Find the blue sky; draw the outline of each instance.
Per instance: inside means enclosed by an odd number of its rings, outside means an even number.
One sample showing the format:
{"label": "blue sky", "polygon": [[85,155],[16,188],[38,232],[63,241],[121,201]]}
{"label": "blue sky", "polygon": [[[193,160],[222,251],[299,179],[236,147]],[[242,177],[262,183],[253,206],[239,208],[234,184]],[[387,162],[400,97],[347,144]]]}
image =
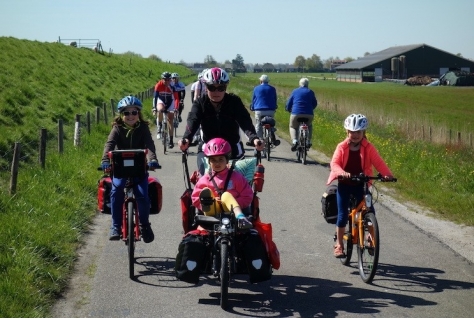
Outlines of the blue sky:
{"label": "blue sky", "polygon": [[315,54],[323,60],[333,57],[362,57],[365,52],[373,53],[392,46],[424,43],[439,49],[474,60],[474,26],[472,18],[474,11],[474,0],[255,0],[216,0],[212,1],[184,0],[169,1],[153,0],[0,0],[0,35],[44,42],[55,42],[60,37],[64,39],[100,39],[105,52],[112,48],[113,53],[134,52],[146,57],[154,53],[164,60],[174,62],[203,62],[207,55],[212,55],[217,62],[234,59],[238,53],[243,57],[245,63],[293,63],[298,54],[307,58]]}

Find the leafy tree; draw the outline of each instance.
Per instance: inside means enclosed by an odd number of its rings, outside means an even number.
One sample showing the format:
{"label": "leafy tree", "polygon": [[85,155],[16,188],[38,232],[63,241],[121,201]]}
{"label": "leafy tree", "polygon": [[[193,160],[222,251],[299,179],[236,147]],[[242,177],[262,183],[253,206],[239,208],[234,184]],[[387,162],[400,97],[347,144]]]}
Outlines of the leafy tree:
{"label": "leafy tree", "polygon": [[365,52],[364,55],[364,57],[370,55],[370,53],[369,52]]}
{"label": "leafy tree", "polygon": [[204,60],[204,62],[208,67],[212,67],[216,65],[217,65],[217,63],[215,59],[214,59],[212,55],[207,55]]}
{"label": "leafy tree", "polygon": [[263,71],[266,72],[274,72],[275,68],[273,64],[271,63],[264,63],[262,67]]}
{"label": "leafy tree", "polygon": [[232,60],[232,68],[237,72],[246,72],[246,70],[243,57],[239,54],[237,54],[235,59]]}
{"label": "leafy tree", "polygon": [[152,60],[153,60],[157,61],[162,62],[162,59],[160,58],[155,54],[151,54],[148,58]]}
{"label": "leafy tree", "polygon": [[307,70],[310,71],[314,71],[321,70],[323,67],[323,65],[319,56],[315,54],[313,54],[310,58],[306,59],[306,61],[305,65]]}
{"label": "leafy tree", "polygon": [[298,56],[297,56],[294,63],[295,67],[300,68],[298,69],[302,69],[304,68],[306,63],[306,59],[301,55],[300,55]]}
{"label": "leafy tree", "polygon": [[355,60],[355,59],[351,57],[347,57],[343,60],[347,61],[345,62],[348,63]]}

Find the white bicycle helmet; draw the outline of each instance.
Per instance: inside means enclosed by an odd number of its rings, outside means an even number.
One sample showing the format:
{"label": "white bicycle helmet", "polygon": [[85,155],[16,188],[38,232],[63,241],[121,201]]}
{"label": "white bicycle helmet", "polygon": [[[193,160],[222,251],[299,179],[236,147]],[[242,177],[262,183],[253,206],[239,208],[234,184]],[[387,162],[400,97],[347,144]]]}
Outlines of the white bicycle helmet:
{"label": "white bicycle helmet", "polygon": [[179,74],[177,73],[172,73],[171,76],[171,78],[179,78]]}
{"label": "white bicycle helmet", "polygon": [[366,130],[368,126],[368,122],[367,117],[361,114],[351,114],[345,119],[344,124],[344,128],[347,130],[353,131],[357,131]]}
{"label": "white bicycle helmet", "polygon": [[226,71],[220,68],[215,67],[215,68],[208,69],[203,75],[203,79],[204,81],[207,85],[220,84],[228,84],[230,80],[229,76]]}

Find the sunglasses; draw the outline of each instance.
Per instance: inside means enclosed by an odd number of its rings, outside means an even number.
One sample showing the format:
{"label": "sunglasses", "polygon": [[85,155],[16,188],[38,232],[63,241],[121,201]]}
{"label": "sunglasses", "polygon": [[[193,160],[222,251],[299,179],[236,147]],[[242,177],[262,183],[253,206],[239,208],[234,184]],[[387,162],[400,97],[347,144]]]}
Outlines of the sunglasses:
{"label": "sunglasses", "polygon": [[224,92],[226,90],[226,86],[206,86],[209,91],[212,92],[218,91],[219,92]]}
{"label": "sunglasses", "polygon": [[125,111],[121,113],[124,114],[126,116],[132,115],[134,116],[138,115],[139,112],[135,110],[133,111]]}

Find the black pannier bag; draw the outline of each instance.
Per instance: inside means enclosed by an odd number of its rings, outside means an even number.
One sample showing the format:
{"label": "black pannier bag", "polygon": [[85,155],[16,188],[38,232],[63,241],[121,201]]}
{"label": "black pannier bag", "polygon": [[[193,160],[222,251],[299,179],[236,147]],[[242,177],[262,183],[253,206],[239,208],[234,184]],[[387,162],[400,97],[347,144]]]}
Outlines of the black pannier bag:
{"label": "black pannier bag", "polygon": [[179,245],[178,249],[178,253],[176,257],[176,262],[175,266],[176,276],[179,280],[195,284],[199,283],[199,278],[202,271],[206,253],[206,246],[202,235],[186,234],[185,236]]}
{"label": "black pannier bag", "polygon": [[271,279],[272,271],[265,246],[259,235],[257,231],[251,231],[248,235],[244,240],[243,247],[243,251],[248,271],[250,283],[255,283],[265,281]]}
{"label": "black pannier bag", "polygon": [[337,203],[337,199],[336,195],[337,191],[337,185],[329,185],[326,190],[321,199],[322,207],[322,214],[327,223],[332,224],[336,224],[338,212]]}

